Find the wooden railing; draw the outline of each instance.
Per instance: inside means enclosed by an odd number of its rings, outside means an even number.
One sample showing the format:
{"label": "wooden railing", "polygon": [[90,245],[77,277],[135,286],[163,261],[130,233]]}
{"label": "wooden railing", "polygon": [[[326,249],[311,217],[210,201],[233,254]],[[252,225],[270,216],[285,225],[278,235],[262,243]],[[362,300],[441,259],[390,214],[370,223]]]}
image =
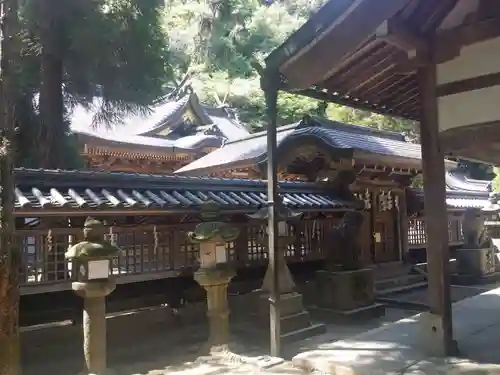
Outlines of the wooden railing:
{"label": "wooden railing", "polygon": [[[120,283],[157,279],[189,273],[196,264],[199,249],[198,245],[189,243],[187,239],[187,232],[194,229],[194,224],[181,224],[177,225],[151,225],[128,227],[111,227],[106,238],[121,248],[121,252],[113,259],[111,272]],[[82,230],[73,228],[56,228],[48,230],[19,229],[16,233],[16,242],[19,244],[22,256],[21,283],[23,293],[32,293],[27,288],[37,285],[53,286],[44,289],[51,291],[65,290],[70,288],[71,274],[71,263],[64,260],[64,254],[68,247],[82,239]],[[301,221],[298,227],[290,227],[291,234],[298,239],[285,250],[285,255],[289,263],[323,258],[324,248],[324,235],[335,223],[334,219],[319,220]],[[262,236],[265,231],[265,226],[258,224],[239,224],[241,231],[240,237],[226,246],[228,262],[238,267],[265,264],[267,260],[267,248],[262,242]]]}
{"label": "wooden railing", "polygon": [[[425,248],[427,243],[427,237],[425,225],[425,218],[410,218],[408,221],[408,248]],[[450,246],[457,246],[463,244],[462,221],[462,216],[449,216],[448,223],[448,228],[449,242]]]}
{"label": "wooden railing", "polygon": [[[187,232],[193,229],[195,224],[180,224],[176,225],[147,225],[127,227],[111,227],[106,237],[123,250],[113,259],[111,273],[116,276],[119,283],[151,280],[177,276],[190,273],[197,264],[198,245],[189,243],[187,239]],[[55,228],[51,229],[21,229],[16,232],[16,241],[20,248],[22,256],[21,282],[23,294],[65,290],[69,290],[71,286],[71,263],[65,260],[64,254],[68,247],[82,239],[82,230],[74,228]],[[296,227],[290,226],[291,234],[297,239],[285,251],[285,257],[289,263],[323,259],[328,244],[324,235],[335,225],[336,219],[325,219],[321,220],[304,220]],[[265,232],[265,225],[251,223],[240,223],[241,234],[235,241],[227,244],[227,261],[237,267],[264,265],[267,261],[267,249],[261,238]],[[410,218],[408,222],[408,248],[426,248],[425,218]],[[449,216],[449,236],[451,245],[460,245],[462,241],[462,222],[460,216]],[[364,244],[368,243],[372,235],[369,231],[361,235],[369,238]]]}

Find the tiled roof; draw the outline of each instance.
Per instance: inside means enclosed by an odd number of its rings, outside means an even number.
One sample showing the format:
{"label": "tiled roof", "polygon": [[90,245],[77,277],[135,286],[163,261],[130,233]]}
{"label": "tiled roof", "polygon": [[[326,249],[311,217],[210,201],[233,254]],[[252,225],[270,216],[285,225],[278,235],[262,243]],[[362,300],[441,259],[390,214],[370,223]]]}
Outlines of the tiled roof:
{"label": "tiled roof", "polygon": [[487,198],[484,199],[478,198],[473,199],[469,198],[447,198],[446,201],[448,207],[457,208],[482,208],[486,206],[489,202]]}
{"label": "tiled roof", "polygon": [[[195,211],[202,202],[212,200],[217,202],[226,210],[240,210],[252,212],[266,204],[267,183],[261,180],[231,179],[121,173],[108,173],[89,171],[75,171],[16,169],[15,174],[16,187],[15,194],[16,198],[15,207],[17,212],[55,212],[63,210],[110,211],[142,210],[187,211]],[[357,207],[358,202],[346,201],[338,198],[316,184],[300,182],[281,182],[279,189],[285,205],[298,211],[321,211],[346,207]]]}
{"label": "tiled roof", "polygon": [[[445,176],[447,193],[446,203],[450,208],[483,208],[488,202],[489,193],[488,189],[489,181],[475,180],[469,179],[461,173],[457,171],[447,171]],[[420,190],[415,189],[414,191],[423,203],[424,199],[424,195],[423,190],[419,189]]]}
{"label": "tiled roof", "polygon": [[[91,110],[78,105],[73,111],[71,117],[71,130],[76,134],[108,142],[133,145],[164,148],[164,151],[173,151],[173,148],[188,150],[206,147],[219,147],[227,140],[234,140],[248,135],[249,133],[226,108],[212,108],[200,104],[195,93],[191,93],[178,99],[164,101],[152,107],[150,113],[127,116],[121,123],[108,125],[104,124],[94,124],[94,117],[101,103],[97,98]],[[194,111],[204,125],[215,125],[220,132],[220,135],[207,134],[203,131],[199,131],[195,134],[185,137],[177,138],[159,134],[166,130],[171,130],[182,122],[182,117],[189,105]]]}
{"label": "tiled roof", "polygon": [[[406,142],[401,134],[383,131],[362,126],[344,124],[339,122],[320,119],[309,119],[308,122],[304,120],[298,123],[277,128],[278,152],[288,140],[305,136],[314,137],[334,148],[349,149],[366,153],[421,160],[420,144]],[[249,166],[265,159],[267,155],[267,143],[266,132],[260,132],[233,142],[229,142],[223,147],[179,169],[176,173],[183,174],[199,174],[214,168],[221,168],[225,169]]]}
{"label": "tiled roof", "polygon": [[455,190],[465,192],[465,191],[470,192],[488,193],[492,181],[482,180],[477,180],[469,178],[459,171],[455,170],[449,170],[446,175],[446,183],[447,189],[451,190]]}

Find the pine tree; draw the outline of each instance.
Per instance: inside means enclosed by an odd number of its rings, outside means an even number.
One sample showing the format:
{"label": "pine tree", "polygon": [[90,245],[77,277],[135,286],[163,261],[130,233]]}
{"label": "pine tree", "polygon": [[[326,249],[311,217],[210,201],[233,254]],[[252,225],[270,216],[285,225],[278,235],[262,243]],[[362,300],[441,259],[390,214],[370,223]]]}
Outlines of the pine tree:
{"label": "pine tree", "polygon": [[0,369],[0,375],[21,375],[20,356],[19,325],[19,284],[20,254],[14,243],[14,219],[13,215],[14,203],[13,160],[15,150],[15,105],[17,97],[17,69],[19,41],[18,36],[18,0],[3,0],[1,4],[2,24],[1,56],[0,63],[1,72],[0,95],[0,184],[1,188],[0,197],[1,210],[0,215]]}

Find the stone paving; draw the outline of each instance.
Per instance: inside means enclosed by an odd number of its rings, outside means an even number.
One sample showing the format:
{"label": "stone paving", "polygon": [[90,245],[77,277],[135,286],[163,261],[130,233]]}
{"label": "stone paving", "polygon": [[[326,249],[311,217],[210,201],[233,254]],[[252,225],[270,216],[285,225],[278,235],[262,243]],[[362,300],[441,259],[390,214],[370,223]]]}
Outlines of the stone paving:
{"label": "stone paving", "polygon": [[[232,351],[242,356],[230,360],[198,357],[200,346],[207,338],[207,328],[205,324],[181,323],[172,320],[165,311],[153,311],[134,315],[108,319],[108,363],[117,375],[147,374],[152,375],[169,374],[198,375],[267,372],[283,372],[291,374],[291,366],[288,362],[268,369],[263,369],[261,357],[266,357],[269,352],[267,334],[260,337],[248,333],[255,328],[254,322],[234,318],[231,324],[233,342],[231,346]],[[23,332],[23,363],[25,375],[49,374],[54,375],[66,375],[77,374],[83,363],[80,328],[69,325],[62,325],[52,328]],[[413,311],[406,310],[388,309],[386,316],[371,321],[350,325],[327,324],[327,333],[286,345],[283,349],[283,357],[291,359],[295,354],[372,329],[413,314]]]}
{"label": "stone paving", "polygon": [[436,352],[433,348],[436,338],[422,336],[422,326],[429,323],[427,313],[415,315],[376,329],[308,351],[303,352],[293,358],[292,362],[298,367],[308,371],[315,370],[324,373],[336,374],[339,368],[350,374],[362,375],[439,374],[500,374],[500,356],[496,348],[499,342],[500,324],[500,287],[473,297],[462,300],[453,305],[453,319],[454,337],[457,342],[461,358],[431,358]]}
{"label": "stone paving", "polygon": [[[248,333],[255,330],[255,323],[238,313],[233,313],[231,325],[233,343],[230,349],[240,356],[226,357],[198,357],[200,346],[207,338],[207,329],[202,309],[183,320],[178,320],[165,308],[108,319],[108,363],[116,375],[160,375],[165,374],[186,375],[247,374],[300,374],[308,371],[294,367],[290,361],[268,368],[263,367],[268,351],[268,335],[259,337]],[[22,337],[23,343],[23,366],[25,375],[68,375],[77,374],[82,368],[83,360],[81,345],[81,328],[65,324],[48,329],[25,330]],[[339,340],[347,340],[364,332],[389,325],[393,322],[405,318],[410,318],[417,312],[409,310],[388,308],[385,316],[373,320],[341,325],[327,322],[327,333],[284,346],[282,356],[286,359],[290,359],[299,353],[315,350],[328,350]],[[421,369],[414,367],[405,372],[409,374],[440,374],[427,369],[445,368],[447,372],[453,367],[469,375],[496,374],[500,372],[484,372],[484,366],[479,371],[474,363],[454,359],[438,363],[437,358],[418,363]],[[478,335],[475,342],[482,343],[481,349],[470,344],[468,350],[476,353],[473,358],[487,360],[483,349],[490,342],[495,342],[500,335],[500,325],[490,327],[483,336]],[[406,297],[410,299],[421,297],[421,291],[412,291]],[[332,375],[355,375],[347,370]],[[459,297],[464,298],[476,291],[472,289]],[[468,368],[472,372],[464,372],[463,368]]]}
{"label": "stone paving", "polygon": [[[399,293],[395,293],[385,297],[389,298],[395,301],[402,302],[407,302],[423,304],[428,304],[428,292],[427,287],[423,287],[409,292]],[[452,302],[457,302],[466,298],[469,298],[474,296],[485,292],[493,288],[491,287],[479,286],[457,286],[455,285],[451,287],[451,298]]]}

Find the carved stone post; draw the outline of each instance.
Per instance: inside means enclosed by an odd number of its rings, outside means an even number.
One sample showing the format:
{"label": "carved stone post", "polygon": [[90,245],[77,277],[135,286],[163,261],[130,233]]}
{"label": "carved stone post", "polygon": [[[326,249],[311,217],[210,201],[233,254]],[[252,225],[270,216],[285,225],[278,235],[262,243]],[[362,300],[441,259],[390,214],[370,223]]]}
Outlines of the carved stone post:
{"label": "carved stone post", "polygon": [[83,325],[85,368],[82,374],[90,374],[101,375],[107,373],[107,366],[105,304],[105,297],[111,293],[116,287],[115,280],[110,277],[110,263],[112,258],[119,250],[116,246],[104,240],[105,228],[100,221],[89,218],[85,221],[84,232],[84,240],[68,249],[65,256],[72,262],[72,277],[74,281],[72,284],[73,292],[84,299]]}
{"label": "carved stone post", "polygon": [[229,311],[227,293],[229,282],[235,275],[234,271],[227,266],[227,260],[226,243],[233,241],[239,236],[239,229],[226,223],[219,221],[219,206],[214,202],[208,202],[202,205],[201,214],[203,222],[197,225],[194,231],[188,233],[189,241],[200,244],[200,269],[194,274],[194,278],[207,292],[207,314],[209,322],[209,330],[208,353],[227,351],[229,342]]}

